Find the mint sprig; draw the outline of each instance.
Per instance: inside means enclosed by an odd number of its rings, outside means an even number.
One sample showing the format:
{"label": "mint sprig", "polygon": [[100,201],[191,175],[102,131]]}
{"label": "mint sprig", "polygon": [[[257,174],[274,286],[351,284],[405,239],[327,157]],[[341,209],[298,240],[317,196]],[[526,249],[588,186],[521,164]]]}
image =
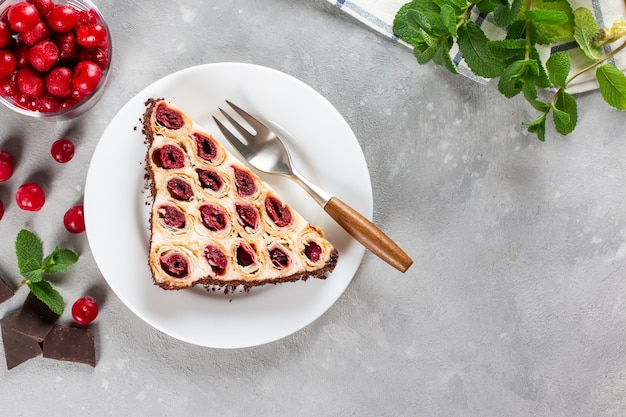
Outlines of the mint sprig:
{"label": "mint sprig", "polygon": [[[498,90],[509,99],[521,93],[527,102],[541,114],[535,120],[522,123],[541,140],[545,140],[546,122],[550,113],[555,130],[563,136],[573,132],[578,120],[576,99],[566,91],[571,82],[583,73],[594,70],[603,99],[612,107],[619,110],[626,110],[626,76],[617,68],[606,61],[626,47],[626,21],[618,18],[610,28],[600,28],[591,11],[585,8],[573,10],[568,0],[413,0],[401,6],[394,19],[394,32],[402,40],[412,45],[418,63],[425,64],[431,61],[458,75],[450,55],[458,49],[469,69],[477,76],[488,79],[498,78]],[[537,45],[554,45],[575,41],[580,56],[588,60],[586,67],[571,75],[570,53],[561,52],[553,54],[544,65],[537,50]],[[484,21],[488,19],[505,31],[505,39],[491,39],[481,26],[472,21],[473,9],[479,10]],[[619,41],[623,43],[605,54],[602,46]],[[546,93],[553,91],[553,98],[544,100],[538,98]]]}
{"label": "mint sprig", "polygon": [[59,315],[63,313],[65,305],[63,298],[57,290],[52,287],[51,283],[44,279],[44,274],[48,274],[60,272],[67,272],[68,268],[78,261],[78,255],[74,252],[66,248],[55,247],[54,251],[44,258],[43,251],[43,245],[39,237],[27,229],[22,229],[17,235],[15,243],[15,248],[19,272],[23,277],[25,283],[34,295],[51,309],[55,313]]}

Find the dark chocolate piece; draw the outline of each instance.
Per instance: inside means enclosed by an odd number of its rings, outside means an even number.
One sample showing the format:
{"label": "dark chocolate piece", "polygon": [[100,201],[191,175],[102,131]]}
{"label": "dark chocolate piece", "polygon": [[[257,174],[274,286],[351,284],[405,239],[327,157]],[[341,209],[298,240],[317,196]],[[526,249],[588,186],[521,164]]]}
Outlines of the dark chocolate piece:
{"label": "dark chocolate piece", "polygon": [[14,293],[13,289],[0,277],[0,303],[2,303],[13,297]]}
{"label": "dark chocolate piece", "polygon": [[43,342],[43,356],[47,358],[82,363],[95,367],[96,361],[95,345],[93,331],[89,328],[82,328],[71,326],[54,325]]}
{"label": "dark chocolate piece", "polygon": [[56,313],[52,312],[48,306],[41,301],[30,291],[14,323],[14,330],[39,342],[43,341],[50,330],[59,317]]}
{"label": "dark chocolate piece", "polygon": [[34,339],[16,331],[15,327],[20,311],[16,311],[0,320],[2,336],[2,340],[4,349],[7,368],[11,369],[20,364],[28,360],[36,357],[42,354],[42,349],[40,344]]}

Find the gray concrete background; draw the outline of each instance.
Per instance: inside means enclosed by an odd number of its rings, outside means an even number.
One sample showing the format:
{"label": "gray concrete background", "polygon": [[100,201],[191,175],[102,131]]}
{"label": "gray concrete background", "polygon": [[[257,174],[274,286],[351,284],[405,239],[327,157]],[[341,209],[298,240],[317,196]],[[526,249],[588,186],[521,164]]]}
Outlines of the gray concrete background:
{"label": "gray concrete background", "polygon": [[[0,148],[10,149],[19,159],[15,177],[0,186],[0,197],[8,207],[0,225],[0,274],[16,286],[20,280],[13,252],[14,237],[21,228],[31,228],[47,243],[74,248],[81,256],[78,264],[57,285],[69,301],[89,290],[101,297],[101,311],[96,323],[98,359],[97,368],[37,358],[7,372],[0,352],[0,415],[231,416],[601,416],[626,414],[626,216],[624,115],[608,108],[596,92],[579,95],[579,127],[566,139],[549,130],[545,144],[528,134],[520,123],[534,118],[534,111],[520,99],[506,100],[493,85],[478,85],[433,66],[419,66],[409,50],[386,39],[337,10],[325,0],[236,0],[199,2],[172,0],[168,1],[97,2],[110,24],[114,47],[113,72],[107,92],[95,108],[76,122],[47,124],[0,109]],[[297,77],[323,94],[345,117],[362,146],[369,167],[374,193],[374,221],[400,243],[416,262],[404,276],[368,253],[347,291],[327,313],[300,332],[267,345],[239,350],[218,350],[189,345],[155,331],[127,309],[111,291],[95,266],[85,235],[71,236],[63,229],[62,216],[67,208],[82,199],[89,161],[102,132],[122,105],[147,85],[168,74],[193,65],[226,61],[248,62],[271,67]],[[34,177],[48,185],[48,202],[40,213],[22,213],[12,201],[18,184]],[[77,155],[68,165],[59,165],[49,157],[49,144],[65,134],[77,143]],[[27,293],[22,288],[12,300],[0,306],[0,317],[16,309]],[[70,322],[69,311],[60,320]]]}

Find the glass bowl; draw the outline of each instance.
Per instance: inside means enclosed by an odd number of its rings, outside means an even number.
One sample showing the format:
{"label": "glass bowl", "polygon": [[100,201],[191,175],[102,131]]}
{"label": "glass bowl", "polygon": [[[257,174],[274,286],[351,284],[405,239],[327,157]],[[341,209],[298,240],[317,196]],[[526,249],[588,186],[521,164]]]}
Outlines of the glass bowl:
{"label": "glass bowl", "polygon": [[[8,44],[0,47],[0,74],[9,72],[12,67],[7,51],[14,57],[16,70],[0,79],[0,102],[10,109],[24,115],[46,120],[66,120],[80,116],[96,104],[101,97],[109,77],[112,52],[110,31],[98,8],[90,0],[0,0],[0,44],[2,41],[2,21],[12,35]],[[33,48],[40,52],[54,50],[50,43],[55,44],[59,57],[54,61],[54,52],[43,54],[52,58],[41,59],[42,53],[32,53]],[[62,67],[67,69],[55,71],[55,76],[50,76],[51,71]],[[30,13],[33,9],[24,2],[36,7],[37,14]],[[35,18],[37,23],[30,29],[24,30],[24,26],[30,27]],[[38,43],[46,43],[46,49]]]}

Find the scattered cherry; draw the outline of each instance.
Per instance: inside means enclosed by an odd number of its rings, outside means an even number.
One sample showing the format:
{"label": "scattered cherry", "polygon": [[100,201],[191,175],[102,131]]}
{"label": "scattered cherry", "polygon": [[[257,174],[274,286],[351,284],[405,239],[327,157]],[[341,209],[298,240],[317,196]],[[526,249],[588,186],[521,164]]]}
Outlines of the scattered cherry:
{"label": "scattered cherry", "polygon": [[66,163],[70,161],[74,156],[75,148],[73,142],[67,139],[59,139],[52,144],[51,149],[51,155],[57,162],[62,163]]}
{"label": "scattered cherry", "polygon": [[1,220],[4,214],[4,205],[1,199],[0,202],[0,220]]}
{"label": "scattered cherry", "polygon": [[89,296],[85,296],[75,301],[72,307],[72,316],[75,322],[80,325],[86,325],[90,323],[97,317],[98,313],[98,306],[96,301],[93,297]]}
{"label": "scattered cherry", "polygon": [[77,205],[70,208],[65,214],[63,220],[65,228],[71,233],[81,233],[85,231],[84,213],[82,205]]}
{"label": "scattered cherry", "polygon": [[17,204],[21,209],[28,211],[36,211],[40,210],[43,206],[45,202],[45,195],[42,188],[38,184],[32,183],[27,183],[20,186],[17,190],[15,195]]}
{"label": "scattered cherry", "polygon": [[14,160],[12,156],[9,152],[0,150],[0,182],[3,182],[9,179],[13,175],[14,169]]}

